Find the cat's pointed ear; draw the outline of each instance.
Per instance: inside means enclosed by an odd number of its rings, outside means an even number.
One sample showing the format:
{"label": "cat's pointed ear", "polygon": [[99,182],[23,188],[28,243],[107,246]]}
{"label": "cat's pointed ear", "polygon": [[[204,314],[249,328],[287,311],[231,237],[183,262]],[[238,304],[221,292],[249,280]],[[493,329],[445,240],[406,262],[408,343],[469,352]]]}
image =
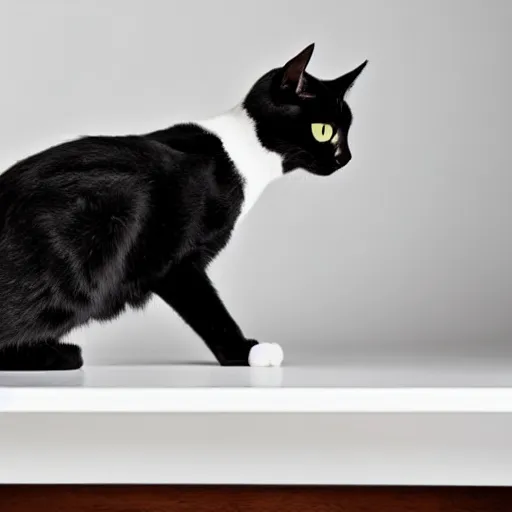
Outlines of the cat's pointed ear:
{"label": "cat's pointed ear", "polygon": [[288,61],[283,67],[283,75],[281,85],[282,89],[292,90],[296,92],[296,94],[302,97],[310,97],[306,90],[305,70],[312,56],[315,44],[313,43],[304,49],[297,55]]}
{"label": "cat's pointed ear", "polygon": [[357,67],[351,71],[335,79],[328,82],[329,86],[336,90],[339,96],[344,96],[351,88],[354,84],[356,80],[359,76],[368,63],[368,60],[366,60]]}

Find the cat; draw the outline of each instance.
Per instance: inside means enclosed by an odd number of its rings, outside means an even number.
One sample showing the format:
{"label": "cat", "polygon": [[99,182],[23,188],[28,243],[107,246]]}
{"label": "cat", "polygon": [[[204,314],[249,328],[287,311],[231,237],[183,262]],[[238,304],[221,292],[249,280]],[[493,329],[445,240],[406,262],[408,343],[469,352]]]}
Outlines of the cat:
{"label": "cat", "polygon": [[18,162],[0,176],[0,371],[42,371],[79,369],[83,363],[80,347],[59,341],[72,330],[93,320],[101,321],[115,318],[127,307],[142,308],[154,294],[171,306],[205,343],[221,366],[280,366],[284,354],[278,344],[260,343],[246,336],[229,313],[207,275],[208,266],[229,241],[235,227],[271,182],[298,168],[327,177],[352,160],[347,138],[353,117],[344,97],[368,62],[334,80],[319,80],[305,71],[315,48],[313,43],[280,67],[273,69],[259,78],[239,105],[223,115],[203,121],[180,123],[164,129],[140,135],[80,137],[51,147]]}

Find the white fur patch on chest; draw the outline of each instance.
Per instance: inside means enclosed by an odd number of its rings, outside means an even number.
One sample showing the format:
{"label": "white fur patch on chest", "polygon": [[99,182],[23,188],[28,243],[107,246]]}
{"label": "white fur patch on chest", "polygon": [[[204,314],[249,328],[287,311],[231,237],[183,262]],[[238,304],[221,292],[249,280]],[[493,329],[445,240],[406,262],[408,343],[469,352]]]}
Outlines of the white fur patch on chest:
{"label": "white fur patch on chest", "polygon": [[243,107],[239,106],[223,115],[207,120],[196,123],[197,124],[220,138],[226,151],[244,181],[244,201],[238,223],[254,205],[265,188],[274,180],[282,176],[282,161],[279,155],[268,150],[262,146],[257,136],[254,123]]}

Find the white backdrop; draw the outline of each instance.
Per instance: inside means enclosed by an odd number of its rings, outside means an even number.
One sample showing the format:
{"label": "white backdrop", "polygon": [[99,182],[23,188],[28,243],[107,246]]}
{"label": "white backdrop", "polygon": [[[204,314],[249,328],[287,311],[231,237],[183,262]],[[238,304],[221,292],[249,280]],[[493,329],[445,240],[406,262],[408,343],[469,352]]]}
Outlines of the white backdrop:
{"label": "white backdrop", "polygon": [[[321,179],[298,173],[272,185],[246,219],[243,227],[212,269],[212,275],[234,316],[251,337],[283,344],[289,364],[323,360],[335,363],[348,355],[422,353],[462,354],[511,353],[512,257],[512,158],[510,153],[512,12],[511,2],[466,0],[391,1],[344,0],[234,2],[230,0],[177,2],[150,0],[79,1],[49,0],[43,2],[15,0],[0,2],[0,166],[4,169],[30,153],[67,138],[85,134],[141,132],[165,126],[177,120],[215,115],[237,103],[257,77],[272,67],[279,66],[313,40],[318,44],[309,70],[320,77],[333,78],[367,59],[371,61],[349,96],[355,117],[350,139],[354,160],[334,177]],[[87,363],[211,361],[211,356],[192,332],[157,299],[142,313],[129,313],[109,325],[94,325],[71,336],[84,344]]]}

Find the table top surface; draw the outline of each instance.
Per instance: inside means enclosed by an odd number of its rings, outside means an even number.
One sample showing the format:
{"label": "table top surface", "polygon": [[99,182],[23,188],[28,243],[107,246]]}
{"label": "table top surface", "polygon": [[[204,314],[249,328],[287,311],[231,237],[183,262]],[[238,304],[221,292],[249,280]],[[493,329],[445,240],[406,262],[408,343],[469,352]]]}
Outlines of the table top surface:
{"label": "table top surface", "polygon": [[512,412],[512,361],[504,358],[380,358],[371,359],[347,359],[344,364],[307,366],[285,366],[281,368],[223,368],[215,364],[120,366],[86,366],[82,370],[69,372],[0,373],[0,412],[363,412],[458,412]]}

